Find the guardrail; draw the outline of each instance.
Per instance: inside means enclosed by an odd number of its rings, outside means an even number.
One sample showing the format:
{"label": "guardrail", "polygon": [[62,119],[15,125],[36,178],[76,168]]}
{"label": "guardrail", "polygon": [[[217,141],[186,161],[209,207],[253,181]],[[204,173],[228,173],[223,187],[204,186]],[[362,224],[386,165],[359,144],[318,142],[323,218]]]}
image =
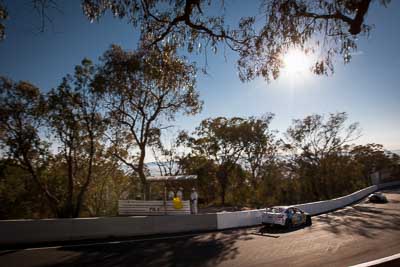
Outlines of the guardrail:
{"label": "guardrail", "polygon": [[[59,241],[81,240],[88,239],[101,239],[113,237],[125,237],[143,235],[177,233],[182,232],[219,230],[231,228],[253,226],[261,224],[261,215],[264,210],[248,210],[250,211],[228,212],[223,212],[211,214],[181,215],[183,216],[151,216],[117,217],[62,219],[22,220],[6,220],[0,221],[0,245],[7,245]],[[330,200],[296,205],[295,206],[299,207],[312,214],[319,214],[343,207],[357,201],[371,193],[377,190],[392,186],[400,185],[400,181],[375,186],[371,186],[346,196]]]}

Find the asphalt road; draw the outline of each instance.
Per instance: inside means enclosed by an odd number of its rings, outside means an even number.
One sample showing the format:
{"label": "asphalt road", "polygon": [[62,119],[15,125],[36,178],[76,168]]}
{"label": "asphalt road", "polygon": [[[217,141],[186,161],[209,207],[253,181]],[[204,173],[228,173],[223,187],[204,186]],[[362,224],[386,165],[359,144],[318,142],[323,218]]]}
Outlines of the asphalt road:
{"label": "asphalt road", "polygon": [[0,251],[0,266],[10,267],[15,266],[132,266],[268,266],[348,266],[389,256],[400,252],[400,189],[385,191],[390,203],[384,204],[373,204],[364,202],[327,214],[313,217],[313,226],[290,231],[278,230],[272,230],[260,227],[195,235],[176,236],[171,238],[160,238],[153,240],[144,239],[106,244],[27,249],[23,250]]}

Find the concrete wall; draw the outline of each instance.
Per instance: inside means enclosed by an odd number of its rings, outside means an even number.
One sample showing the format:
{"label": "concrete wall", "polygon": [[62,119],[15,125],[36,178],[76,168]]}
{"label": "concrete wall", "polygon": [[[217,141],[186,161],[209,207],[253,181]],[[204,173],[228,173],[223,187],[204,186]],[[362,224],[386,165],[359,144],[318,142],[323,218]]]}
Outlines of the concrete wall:
{"label": "concrete wall", "polygon": [[[261,216],[264,209],[254,210],[235,212],[222,212],[214,214],[207,214],[172,216],[146,216],[124,217],[92,218],[62,219],[24,220],[8,220],[0,221],[0,245],[8,245],[22,243],[31,243],[91,239],[102,239],[110,237],[125,237],[141,235],[173,233],[196,231],[205,231],[241,227],[252,226],[261,224]],[[392,186],[400,185],[400,181],[371,186],[346,196],[330,200],[296,205],[294,205],[314,215],[323,213],[343,207],[355,202],[365,197],[369,194],[377,190]]]}
{"label": "concrete wall", "polygon": [[294,207],[297,207],[313,215],[324,213],[343,207],[360,200],[361,199],[375,191],[379,188],[375,185],[363,189],[346,196],[330,200],[316,202],[294,205]]}
{"label": "concrete wall", "polygon": [[378,185],[380,181],[380,174],[379,172],[375,172],[370,175],[371,181],[373,185]]}
{"label": "concrete wall", "polygon": [[218,229],[225,229],[238,227],[242,227],[261,224],[261,219],[262,213],[264,210],[262,209],[260,210],[239,211],[235,212],[223,212],[217,213],[217,221]]}
{"label": "concrete wall", "polygon": [[166,216],[147,216],[125,217],[93,218],[65,219],[24,220],[8,220],[0,221],[0,245],[23,243],[32,243],[54,241],[61,241],[91,239],[99,239],[113,237],[125,237],[141,235],[172,233],[182,232],[216,230],[217,228],[217,221],[216,214],[200,214],[198,215]]}
{"label": "concrete wall", "polygon": [[[294,205],[292,206],[300,208],[305,211],[313,215],[321,214],[344,207],[358,201],[372,193],[380,189],[387,188],[385,187],[400,185],[400,181],[382,184],[378,186],[374,185],[363,189],[346,196],[330,200]],[[261,215],[264,209],[259,209],[261,210],[257,210],[234,212],[227,212],[217,213],[217,221],[218,229],[225,229],[239,227],[252,226],[261,224]]]}

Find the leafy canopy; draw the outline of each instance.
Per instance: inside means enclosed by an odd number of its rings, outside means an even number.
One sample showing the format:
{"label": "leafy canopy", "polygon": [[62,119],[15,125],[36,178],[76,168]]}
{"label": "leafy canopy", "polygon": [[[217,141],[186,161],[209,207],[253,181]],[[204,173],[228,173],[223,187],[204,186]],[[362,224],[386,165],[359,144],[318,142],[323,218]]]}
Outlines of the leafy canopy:
{"label": "leafy canopy", "polygon": [[[203,71],[207,71],[207,52],[217,53],[221,47],[235,51],[239,57],[237,63],[239,77],[243,81],[248,81],[260,76],[269,81],[278,77],[283,66],[283,57],[292,46],[298,48],[307,53],[314,52],[317,56],[311,70],[317,74],[330,74],[334,72],[334,61],[341,56],[346,64],[350,61],[353,52],[357,50],[357,41],[359,37],[370,33],[372,26],[366,22],[367,13],[371,8],[373,2],[386,7],[391,0],[266,0],[250,1],[254,5],[258,5],[258,13],[245,17],[238,17],[234,23],[228,22],[230,7],[222,0],[81,0],[82,8],[85,15],[92,22],[101,18],[109,10],[115,18],[128,20],[140,34],[140,46],[148,48],[152,47],[173,46],[191,53],[200,53],[205,55],[206,61]],[[32,0],[33,7],[41,17],[41,31],[45,30],[46,22],[53,21],[47,11],[51,9],[59,10],[56,0]],[[0,41],[5,35],[5,26],[2,21],[8,18],[6,7],[0,0]]]}
{"label": "leafy canopy", "polygon": [[[282,56],[292,47],[297,47],[308,53],[313,51],[321,55],[316,60],[312,69],[316,74],[326,74],[333,73],[335,56],[340,55],[346,64],[351,58],[351,53],[357,49],[357,36],[369,34],[371,26],[364,21],[371,5],[372,0],[263,0],[250,2],[260,6],[259,13],[252,16],[237,18],[237,23],[232,25],[226,22],[226,15],[229,11],[223,0],[174,0],[170,1],[156,0],[82,0],[84,13],[91,21],[97,20],[109,10],[117,18],[126,18],[135,27],[139,28],[142,44],[147,47],[154,46],[172,45],[190,52],[206,53],[210,50],[216,54],[220,44],[238,53],[239,57],[237,64],[240,79],[245,82],[260,76],[268,80],[277,78],[283,65]],[[386,6],[391,0],[379,0],[380,4]]]}

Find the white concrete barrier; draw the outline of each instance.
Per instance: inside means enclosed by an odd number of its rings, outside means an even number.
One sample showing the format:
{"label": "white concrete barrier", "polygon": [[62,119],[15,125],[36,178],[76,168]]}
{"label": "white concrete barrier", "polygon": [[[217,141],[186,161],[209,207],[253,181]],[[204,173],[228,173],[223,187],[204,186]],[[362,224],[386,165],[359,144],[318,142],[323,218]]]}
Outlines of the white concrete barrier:
{"label": "white concrete barrier", "polygon": [[[297,207],[313,215],[321,214],[341,208],[342,208],[360,200],[363,198],[376,191],[387,187],[400,185],[400,181],[398,181],[378,185],[380,186],[375,185],[362,189],[349,195],[330,200],[294,205],[291,206]],[[253,226],[262,224],[261,217],[265,209],[258,209],[260,210],[255,210],[232,212],[223,212],[217,213],[217,226],[219,230],[240,227]]]}
{"label": "white concrete barrier", "polygon": [[344,207],[358,201],[372,193],[378,190],[393,186],[400,186],[400,181],[396,181],[392,182],[375,185],[365,188],[346,196],[330,200],[294,205],[292,206],[300,208],[309,213],[313,215],[324,213]]}
{"label": "white concrete barrier", "polygon": [[361,199],[365,197],[378,189],[379,188],[375,185],[368,187],[358,191],[346,196],[330,200],[307,203],[294,205],[292,206],[297,207],[312,215],[324,213],[344,207]]}
{"label": "white concrete barrier", "polygon": [[226,212],[221,212],[217,213],[217,223],[218,229],[226,229],[230,228],[243,227],[262,224],[261,223],[262,210],[250,210],[248,211]]}
{"label": "white concrete barrier", "polygon": [[[253,226],[261,224],[261,217],[264,209],[254,210],[234,212],[222,212],[214,214],[183,215],[181,216],[146,216],[124,217],[90,218],[62,219],[24,220],[0,220],[0,245],[10,245],[14,244],[77,240],[90,239],[102,239],[112,237],[125,237],[142,235],[174,233],[196,231],[208,231],[241,227]],[[343,207],[353,203],[365,197],[369,194],[377,190],[392,186],[400,185],[400,181],[387,183],[368,187],[346,196],[330,200],[294,205],[313,215],[323,213]]]}
{"label": "white concrete barrier", "polygon": [[101,239],[113,237],[125,237],[143,235],[161,234],[198,231],[208,231],[217,229],[217,221],[216,214],[197,214],[199,215],[165,216],[146,216],[124,217],[92,218],[60,219],[26,220],[6,220],[0,221],[0,245],[7,245],[59,241],[65,241],[91,239]]}

